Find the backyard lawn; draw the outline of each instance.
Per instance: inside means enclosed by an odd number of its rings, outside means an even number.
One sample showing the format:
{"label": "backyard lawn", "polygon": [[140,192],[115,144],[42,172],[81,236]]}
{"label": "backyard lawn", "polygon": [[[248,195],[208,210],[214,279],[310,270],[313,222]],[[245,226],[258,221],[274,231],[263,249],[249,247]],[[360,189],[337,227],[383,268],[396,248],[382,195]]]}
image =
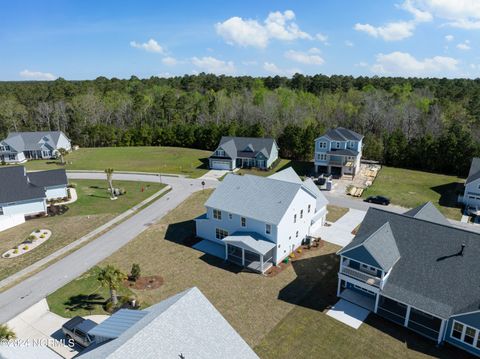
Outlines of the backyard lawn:
{"label": "backyard lawn", "polygon": [[154,184],[147,185],[130,181],[114,181],[114,186],[123,188],[128,192],[114,201],[110,200],[106,181],[94,180],[74,180],[79,200],[64,207],[65,211],[61,214],[28,220],[23,224],[7,230],[0,232],[0,254],[17,245],[27,238],[30,233],[36,229],[48,229],[52,231],[52,237],[47,241],[32,251],[15,258],[0,258],[0,280],[28,266],[81,237],[86,234],[160,190],[164,185]]}
{"label": "backyard lawn", "polygon": [[326,220],[329,222],[335,222],[345,215],[349,210],[348,208],[336,206],[334,205],[327,205],[327,213]]}
{"label": "backyard lawn", "polygon": [[418,171],[388,167],[382,167],[372,186],[365,191],[362,196],[365,198],[372,195],[384,195],[391,199],[392,203],[398,205],[409,208],[415,207],[429,201],[435,204],[443,214],[450,218],[458,220],[461,218],[461,210],[456,204],[458,193],[463,192],[463,179],[453,176],[444,175]]}
{"label": "backyard lawn", "polygon": [[[98,170],[102,171],[106,168],[113,168],[117,171],[130,171],[181,174],[193,177],[199,177],[208,171],[207,167],[208,163],[207,158],[211,155],[211,151],[206,151],[188,148],[166,147],[105,147],[101,148],[82,148],[69,154],[65,158],[67,170]],[[39,170],[59,168],[58,161],[50,160],[36,160],[27,162],[26,165],[29,170]]]}

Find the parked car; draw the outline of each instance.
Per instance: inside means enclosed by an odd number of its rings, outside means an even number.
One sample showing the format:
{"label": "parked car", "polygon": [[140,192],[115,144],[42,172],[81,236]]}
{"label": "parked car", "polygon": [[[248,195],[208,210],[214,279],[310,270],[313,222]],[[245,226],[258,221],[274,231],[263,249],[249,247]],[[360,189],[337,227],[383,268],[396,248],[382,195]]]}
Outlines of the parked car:
{"label": "parked car", "polygon": [[62,327],[62,331],[65,335],[68,340],[73,339],[75,343],[79,344],[80,346],[87,347],[94,342],[94,336],[88,334],[88,330],[89,331],[94,328],[98,324],[91,320],[83,318],[79,316],[75,316],[75,317],[66,322]]}
{"label": "parked car", "polygon": [[369,203],[372,203],[384,205],[389,205],[391,200],[386,197],[382,196],[371,196],[365,199],[365,201]]}

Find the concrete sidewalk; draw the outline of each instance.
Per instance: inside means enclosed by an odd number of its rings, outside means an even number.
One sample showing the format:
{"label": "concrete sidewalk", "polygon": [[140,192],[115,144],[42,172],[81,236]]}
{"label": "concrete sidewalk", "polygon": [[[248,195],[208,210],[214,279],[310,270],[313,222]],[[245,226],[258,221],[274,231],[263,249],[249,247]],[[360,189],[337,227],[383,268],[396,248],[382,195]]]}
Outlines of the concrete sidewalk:
{"label": "concrete sidewalk", "polygon": [[313,235],[331,243],[344,247],[352,240],[354,236],[351,232],[362,222],[367,212],[363,211],[354,209],[349,209],[349,211],[337,221],[331,224],[331,226],[323,226],[317,229],[313,234]]}

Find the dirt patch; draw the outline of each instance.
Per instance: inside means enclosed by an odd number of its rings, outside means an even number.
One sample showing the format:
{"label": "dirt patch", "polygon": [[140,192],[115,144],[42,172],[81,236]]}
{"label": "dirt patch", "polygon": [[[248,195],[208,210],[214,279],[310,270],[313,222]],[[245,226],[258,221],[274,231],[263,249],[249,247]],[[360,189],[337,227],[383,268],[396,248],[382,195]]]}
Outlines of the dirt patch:
{"label": "dirt patch", "polygon": [[156,275],[157,276],[147,276],[138,278],[135,282],[130,281],[126,280],[123,284],[127,287],[132,289],[141,290],[150,290],[159,288],[164,283],[164,279],[160,276]]}

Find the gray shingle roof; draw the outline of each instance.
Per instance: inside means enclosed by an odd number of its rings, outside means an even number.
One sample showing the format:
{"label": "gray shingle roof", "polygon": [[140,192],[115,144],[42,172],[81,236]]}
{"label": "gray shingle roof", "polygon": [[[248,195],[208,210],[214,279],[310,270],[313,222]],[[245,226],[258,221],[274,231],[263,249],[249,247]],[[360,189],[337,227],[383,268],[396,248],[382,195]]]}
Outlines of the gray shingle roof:
{"label": "gray shingle roof", "polygon": [[[223,136],[218,147],[222,148],[230,158],[235,159],[238,157],[254,157],[260,152],[267,158],[269,158],[273,147],[276,143],[273,138],[263,138],[243,137],[239,137]],[[247,149],[248,151],[244,151]]]}
{"label": "gray shingle roof", "polygon": [[63,185],[67,186],[68,182],[65,169],[57,169],[55,170],[39,171],[35,172],[31,172],[27,174],[28,178],[32,184],[42,187],[47,187]]}
{"label": "gray shingle roof", "polygon": [[[477,275],[480,271],[480,234],[404,214],[398,214],[370,207],[358,232],[351,245],[359,245],[388,222],[400,255],[399,259],[393,267],[383,289],[383,293],[387,296],[443,318],[447,318],[452,315],[480,309],[480,280]],[[462,243],[466,245],[463,255],[459,255]]]}
{"label": "gray shingle roof", "polygon": [[364,136],[353,131],[342,127],[337,127],[337,128],[329,130],[324,136],[326,136],[335,141],[349,141],[347,140],[356,141],[360,141]]}
{"label": "gray shingle roof", "polygon": [[14,166],[12,167],[0,167],[0,203],[5,203],[37,199],[46,197],[44,187],[42,186],[38,186],[28,182],[24,166]]}
{"label": "gray shingle roof", "polygon": [[44,136],[48,139],[48,143],[52,149],[56,149],[60,135],[62,134],[64,135],[62,131],[38,131],[36,132],[15,132],[9,133],[8,137],[3,141],[10,145],[14,149],[18,152],[21,152],[27,150],[40,150],[41,146],[39,143]]}
{"label": "gray shingle roof", "polygon": [[476,157],[472,159],[472,161],[468,176],[466,180],[466,184],[467,184],[480,178],[480,158]]}
{"label": "gray shingle roof", "polygon": [[233,244],[240,247],[254,252],[260,254],[264,255],[276,246],[275,244],[259,234],[255,232],[235,232],[230,235],[224,238],[222,242]]}
{"label": "gray shingle roof", "polygon": [[431,202],[427,202],[422,205],[405,212],[405,215],[420,219],[446,225],[450,225],[450,223],[441,213]]}
{"label": "gray shingle roof", "polygon": [[179,358],[181,353],[185,358],[215,359],[220,358],[244,359],[259,358],[254,352],[200,291],[196,288],[191,288],[144,310],[149,313],[135,323],[118,337],[80,355],[81,358],[92,359],[140,358],[145,359],[170,358]]}

